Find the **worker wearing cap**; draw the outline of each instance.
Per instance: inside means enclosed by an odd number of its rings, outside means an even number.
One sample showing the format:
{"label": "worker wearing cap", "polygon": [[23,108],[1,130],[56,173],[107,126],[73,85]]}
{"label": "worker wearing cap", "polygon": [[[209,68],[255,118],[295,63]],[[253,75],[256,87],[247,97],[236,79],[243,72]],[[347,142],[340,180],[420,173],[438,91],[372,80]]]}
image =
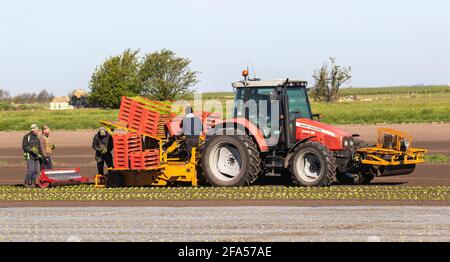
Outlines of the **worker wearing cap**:
{"label": "worker wearing cap", "polygon": [[27,165],[27,171],[25,180],[24,185],[26,187],[34,187],[36,178],[37,178],[40,171],[40,160],[42,157],[42,151],[40,142],[39,137],[39,127],[34,123],[31,127],[31,131],[24,136],[22,143],[22,148],[24,152],[24,157],[26,161]]}
{"label": "worker wearing cap", "polygon": [[97,164],[98,174],[104,175],[104,165],[106,162],[107,168],[112,168],[113,166],[112,149],[113,151],[113,141],[112,136],[108,133],[104,127],[100,127],[97,133],[93,139],[92,147],[95,151],[95,157]]}
{"label": "worker wearing cap", "polygon": [[198,147],[199,143],[199,138],[203,131],[203,125],[201,119],[193,114],[193,111],[191,107],[187,107],[185,111],[186,115],[182,120],[181,124],[180,125],[182,129],[182,132],[185,137],[185,146],[187,150],[188,154],[188,159],[190,159],[193,146],[194,147]]}
{"label": "worker wearing cap", "polygon": [[43,158],[41,164],[42,162],[43,169],[52,169],[53,165],[51,155],[52,157],[52,152],[55,148],[55,145],[52,144],[50,140],[50,128],[47,126],[43,126],[42,129],[42,134],[40,138],[40,142],[42,151]]}

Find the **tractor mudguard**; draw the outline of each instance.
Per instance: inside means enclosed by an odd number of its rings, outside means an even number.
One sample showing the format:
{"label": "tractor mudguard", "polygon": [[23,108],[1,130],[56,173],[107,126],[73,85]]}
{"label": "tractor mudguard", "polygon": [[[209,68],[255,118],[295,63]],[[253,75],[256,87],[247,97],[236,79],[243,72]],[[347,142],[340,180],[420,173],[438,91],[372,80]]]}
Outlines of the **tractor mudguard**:
{"label": "tractor mudguard", "polygon": [[[222,133],[218,130],[226,130],[233,129],[238,131],[233,135],[239,135],[239,131],[243,134],[249,133],[248,134],[254,137],[256,143],[261,153],[262,152],[268,152],[269,149],[267,145],[266,141],[262,132],[259,128],[248,120],[244,118],[233,118],[233,119],[222,121],[214,126],[214,130],[213,133],[217,135],[225,135],[228,133]],[[234,134],[229,134],[232,135]]]}
{"label": "tractor mudguard", "polygon": [[283,165],[285,167],[283,168],[288,168],[290,160],[292,157],[292,153],[295,149],[296,148],[301,144],[310,140],[311,139],[315,137],[316,136],[311,136],[306,138],[305,138],[296,142],[294,146],[290,148],[286,156],[286,158]]}

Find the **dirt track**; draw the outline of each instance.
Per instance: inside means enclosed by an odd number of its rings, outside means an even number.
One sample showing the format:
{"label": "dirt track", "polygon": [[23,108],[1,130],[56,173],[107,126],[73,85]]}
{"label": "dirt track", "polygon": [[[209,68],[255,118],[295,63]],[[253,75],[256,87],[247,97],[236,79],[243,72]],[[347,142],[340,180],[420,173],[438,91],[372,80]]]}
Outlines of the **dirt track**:
{"label": "dirt track", "polygon": [[[348,132],[361,134],[361,139],[373,143],[376,136],[376,132],[377,128],[382,126],[402,130],[413,134],[413,146],[428,149],[431,154],[444,154],[450,157],[450,124],[405,124],[397,125],[347,125],[340,127]],[[95,163],[91,146],[92,138],[96,131],[84,130],[82,131],[57,131],[52,134],[53,143],[57,146],[54,157],[56,167],[80,167],[82,171],[82,175],[86,177],[92,177],[96,172]],[[22,137],[25,132],[0,132],[0,184],[17,184],[22,183],[25,169],[25,165],[20,147]],[[418,186],[423,185],[450,186],[450,163],[444,164],[426,164],[418,165],[415,172],[411,175],[403,176],[386,177],[376,178],[372,183],[380,185],[399,185]]]}
{"label": "dirt track", "polygon": [[[450,240],[449,207],[400,207],[396,206],[384,207],[288,207],[284,206],[258,207],[247,206],[243,207],[121,207],[117,208],[99,207],[91,208],[87,207],[79,208],[62,207],[46,208],[14,208],[0,209],[0,241],[185,241],[189,242],[196,241],[338,241],[446,241]],[[48,226],[50,220],[52,227]]]}

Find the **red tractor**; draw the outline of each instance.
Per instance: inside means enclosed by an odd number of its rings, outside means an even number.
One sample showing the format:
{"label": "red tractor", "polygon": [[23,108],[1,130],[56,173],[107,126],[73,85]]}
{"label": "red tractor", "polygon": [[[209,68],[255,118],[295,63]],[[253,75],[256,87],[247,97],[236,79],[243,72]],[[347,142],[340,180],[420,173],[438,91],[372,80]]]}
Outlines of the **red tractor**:
{"label": "red tractor", "polygon": [[368,184],[376,175],[409,174],[414,170],[415,164],[422,163],[425,150],[410,148],[411,144],[406,135],[402,136],[397,133],[383,135],[398,142],[392,148],[378,147],[368,148],[363,146],[361,141],[355,139],[358,135],[348,133],[340,129],[313,119],[320,116],[312,114],[307,92],[307,82],[298,80],[270,80],[248,79],[244,73],[244,80],[232,84],[235,90],[235,105],[232,119],[217,122],[209,131],[200,152],[201,172],[208,183],[214,186],[241,186],[250,185],[261,176],[290,176],[295,185],[310,186],[327,186],[336,181],[347,183]]}

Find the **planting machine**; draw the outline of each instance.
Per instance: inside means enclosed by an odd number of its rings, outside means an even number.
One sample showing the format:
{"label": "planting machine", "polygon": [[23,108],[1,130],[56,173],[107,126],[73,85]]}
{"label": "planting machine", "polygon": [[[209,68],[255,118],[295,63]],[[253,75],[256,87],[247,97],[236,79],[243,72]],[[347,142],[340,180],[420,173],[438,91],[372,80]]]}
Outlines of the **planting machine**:
{"label": "planting machine", "polygon": [[114,168],[110,169],[107,176],[96,176],[96,185],[109,187],[155,185],[162,186],[180,183],[185,183],[195,186],[200,182],[216,186],[239,186],[252,185],[259,177],[270,176],[289,177],[294,184],[305,186],[327,186],[336,181],[354,184],[368,184],[376,176],[399,175],[412,173],[416,164],[423,163],[426,150],[412,147],[412,139],[410,135],[399,131],[383,128],[378,131],[377,145],[371,147],[367,146],[361,141],[357,139],[358,135],[348,133],[336,127],[320,122],[320,116],[312,113],[307,93],[307,82],[298,80],[270,80],[248,79],[248,73],[244,71],[244,80],[232,84],[235,90],[235,102],[232,119],[224,119],[218,114],[213,114],[206,112],[196,113],[204,122],[204,130],[199,147],[187,153],[184,144],[184,137],[179,133],[181,117],[171,111],[171,102],[160,102],[138,97],[133,98],[123,97],[117,122],[100,121],[113,134],[114,148]]}
{"label": "planting machine", "polygon": [[52,169],[48,170],[42,169],[40,174],[36,180],[36,185],[41,188],[46,188],[55,186],[66,185],[73,185],[85,183],[89,182],[89,178],[85,178],[80,175],[80,168],[74,168],[72,169]]}

